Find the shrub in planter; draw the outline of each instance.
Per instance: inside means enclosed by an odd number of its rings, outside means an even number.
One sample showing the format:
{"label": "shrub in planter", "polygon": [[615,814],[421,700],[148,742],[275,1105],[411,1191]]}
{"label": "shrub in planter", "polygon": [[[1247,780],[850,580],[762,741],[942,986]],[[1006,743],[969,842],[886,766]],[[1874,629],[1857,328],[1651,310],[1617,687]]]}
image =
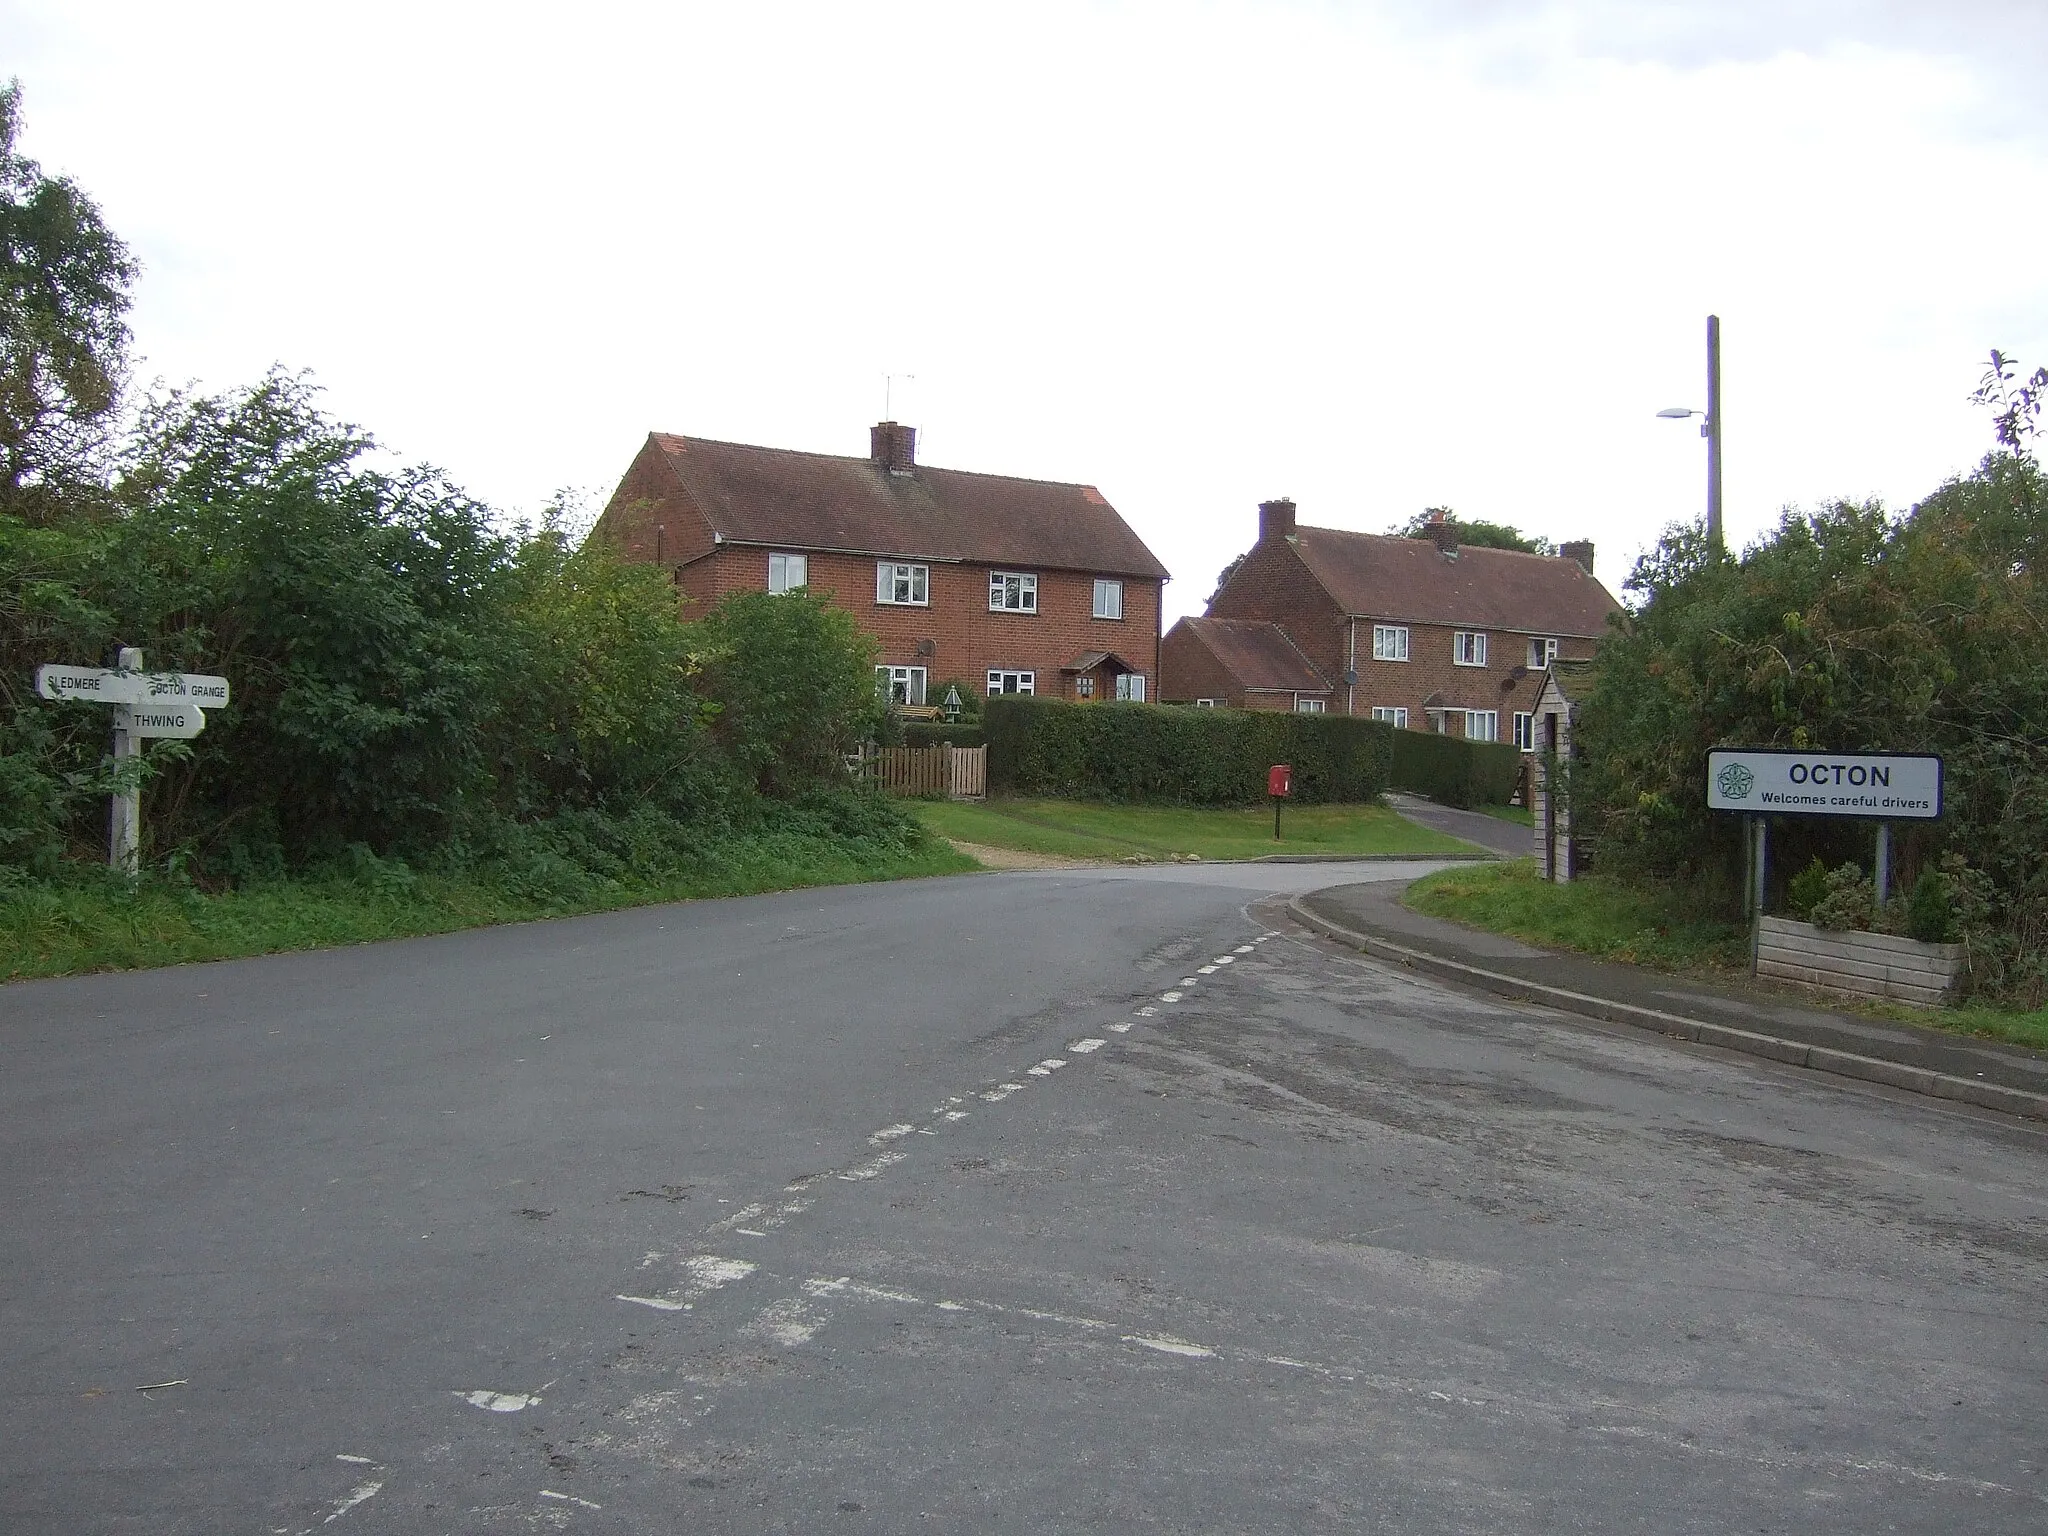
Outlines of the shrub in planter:
{"label": "shrub in planter", "polygon": [[1911,889],[1906,901],[1905,930],[1907,936],[1922,942],[1943,943],[1952,941],[1955,936],[1954,912],[1946,881],[1936,869],[1928,868],[1923,871]]}
{"label": "shrub in planter", "polygon": [[1787,883],[1786,903],[1796,917],[1809,921],[1816,905],[1828,894],[1829,869],[1817,855],[1805,869]]}
{"label": "shrub in planter", "polygon": [[1846,863],[1827,873],[1825,893],[1812,905],[1809,920],[1815,928],[1836,931],[1867,930],[1871,928],[1876,908],[1874,884],[1855,863]]}

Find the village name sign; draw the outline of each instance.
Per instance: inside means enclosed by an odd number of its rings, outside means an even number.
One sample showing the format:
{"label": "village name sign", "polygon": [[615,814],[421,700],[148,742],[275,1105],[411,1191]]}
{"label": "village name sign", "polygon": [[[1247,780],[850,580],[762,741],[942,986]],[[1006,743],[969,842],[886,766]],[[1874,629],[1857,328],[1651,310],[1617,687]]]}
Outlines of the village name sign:
{"label": "village name sign", "polygon": [[1709,752],[1707,788],[1709,809],[1773,815],[1808,815],[1850,817],[1883,821],[1938,819],[1942,812],[1942,759],[1928,754],[1848,754],[1755,749],[1720,749]]}

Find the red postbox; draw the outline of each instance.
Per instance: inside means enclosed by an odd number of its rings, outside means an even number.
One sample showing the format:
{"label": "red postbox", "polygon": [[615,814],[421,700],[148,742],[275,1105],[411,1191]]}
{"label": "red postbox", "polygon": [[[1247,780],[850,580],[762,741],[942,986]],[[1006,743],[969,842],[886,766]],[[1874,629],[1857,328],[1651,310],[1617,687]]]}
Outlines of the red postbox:
{"label": "red postbox", "polygon": [[1291,794],[1291,765],[1279,764],[1269,767],[1268,790],[1269,796],[1280,798]]}

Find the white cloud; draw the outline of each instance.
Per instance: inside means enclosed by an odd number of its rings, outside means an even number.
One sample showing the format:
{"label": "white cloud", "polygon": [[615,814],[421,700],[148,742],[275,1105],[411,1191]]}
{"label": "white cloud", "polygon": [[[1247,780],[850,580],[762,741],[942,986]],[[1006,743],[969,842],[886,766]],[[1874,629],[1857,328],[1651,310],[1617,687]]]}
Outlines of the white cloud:
{"label": "white cloud", "polygon": [[1724,316],[1730,532],[1753,533],[1785,502],[1845,492],[1905,501],[1976,460],[1990,433],[1965,399],[1988,347],[2047,357],[2044,163],[2038,140],[1990,131],[2001,37],[2020,55],[2043,31],[1966,6],[1951,38],[1930,35],[1916,7],[1850,11],[1846,6],[1678,8],[1645,33],[1641,7],[1110,5],[433,7],[21,6],[0,10],[26,94],[29,149],[92,189],[146,262],[135,326],[152,371],[225,387],[280,361],[314,369],[340,411],[511,509],[531,509],[562,483],[608,488],[648,428],[859,454],[886,373],[907,373],[931,462],[1099,483],[1176,571],[1175,611],[1198,607],[1267,495],[1294,494],[1305,521],[1378,529],[1430,502],[1601,545],[1601,571],[1618,584],[1627,553],[1702,500],[1701,444],[1655,409],[1700,402],[1702,316]]}

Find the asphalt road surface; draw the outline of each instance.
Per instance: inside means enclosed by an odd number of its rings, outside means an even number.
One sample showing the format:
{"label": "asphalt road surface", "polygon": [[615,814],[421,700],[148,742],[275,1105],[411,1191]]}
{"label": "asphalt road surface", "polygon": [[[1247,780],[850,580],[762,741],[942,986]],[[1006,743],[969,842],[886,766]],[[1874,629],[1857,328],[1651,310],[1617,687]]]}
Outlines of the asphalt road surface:
{"label": "asphalt road surface", "polygon": [[682,1532],[2040,1532],[2048,1529],[2048,1132],[2020,1122],[1469,996],[1377,967],[1292,929],[1268,893],[1413,870],[1299,866],[1007,874],[670,907],[343,951],[0,988],[0,1531],[17,1533]]}

